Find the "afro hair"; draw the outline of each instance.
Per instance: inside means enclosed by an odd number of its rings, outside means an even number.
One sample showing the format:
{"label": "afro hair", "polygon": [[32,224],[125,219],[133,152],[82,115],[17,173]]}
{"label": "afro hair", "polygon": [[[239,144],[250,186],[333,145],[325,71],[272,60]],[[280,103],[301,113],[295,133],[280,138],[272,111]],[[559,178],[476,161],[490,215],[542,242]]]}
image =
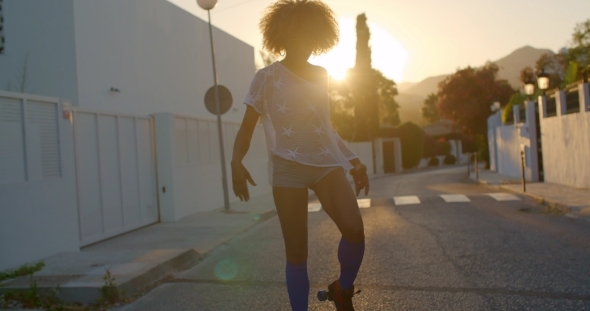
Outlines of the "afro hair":
{"label": "afro hair", "polygon": [[313,55],[318,55],[327,52],[338,43],[339,37],[339,31],[334,12],[324,3],[318,0],[278,0],[269,6],[265,11],[263,16],[260,21],[259,25],[263,38],[263,48],[272,54],[279,55],[286,51],[287,47],[300,44],[305,44],[311,47]]}

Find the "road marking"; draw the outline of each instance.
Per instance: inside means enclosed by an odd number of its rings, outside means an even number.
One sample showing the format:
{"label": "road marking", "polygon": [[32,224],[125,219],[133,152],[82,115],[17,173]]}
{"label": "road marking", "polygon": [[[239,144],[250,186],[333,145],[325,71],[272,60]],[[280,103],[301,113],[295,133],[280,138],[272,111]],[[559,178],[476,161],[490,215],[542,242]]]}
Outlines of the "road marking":
{"label": "road marking", "polygon": [[419,198],[416,196],[400,196],[396,197],[393,197],[395,205],[406,205],[419,204],[421,203]]}
{"label": "road marking", "polygon": [[359,208],[370,208],[371,206],[371,199],[369,198],[365,198],[367,199],[358,199],[357,202],[359,206]]}
{"label": "road marking", "polygon": [[317,202],[313,202],[315,203],[308,203],[308,212],[319,212],[321,209],[322,208],[321,203]]}
{"label": "road marking", "polygon": [[448,203],[459,202],[468,202],[472,201],[466,196],[461,194],[450,194],[446,195],[440,195],[440,196],[444,201]]}
{"label": "road marking", "polygon": [[485,194],[493,198],[497,201],[520,201],[520,198],[512,194],[506,193],[488,193],[490,194]]}

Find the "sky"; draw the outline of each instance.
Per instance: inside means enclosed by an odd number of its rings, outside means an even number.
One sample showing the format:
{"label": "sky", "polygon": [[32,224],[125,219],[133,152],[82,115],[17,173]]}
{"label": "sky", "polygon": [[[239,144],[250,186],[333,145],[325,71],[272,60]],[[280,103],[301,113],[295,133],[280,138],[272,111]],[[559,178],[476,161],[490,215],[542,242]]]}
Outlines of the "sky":
{"label": "sky", "polygon": [[[346,69],[354,65],[354,47],[356,40],[354,25],[358,14],[366,13],[372,36],[370,43],[373,51],[373,66],[397,83],[406,82],[418,82],[431,76],[451,73],[467,66],[479,66],[507,55],[518,48],[528,45],[537,48],[547,48],[555,51],[568,45],[575,25],[590,18],[590,0],[404,0],[324,0],[337,15],[341,28],[341,44],[331,53],[309,61],[324,66],[337,78],[342,76]],[[262,13],[273,0],[219,0],[217,5],[211,12],[212,24],[259,50],[263,39],[257,26]],[[196,0],[167,0],[203,19],[207,21],[207,13],[196,6]]]}

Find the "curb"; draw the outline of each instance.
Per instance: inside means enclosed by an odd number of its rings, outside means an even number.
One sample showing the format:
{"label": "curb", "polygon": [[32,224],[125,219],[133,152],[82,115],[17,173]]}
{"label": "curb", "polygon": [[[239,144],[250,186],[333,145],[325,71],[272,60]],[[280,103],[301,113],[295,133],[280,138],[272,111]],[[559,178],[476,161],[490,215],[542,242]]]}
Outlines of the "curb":
{"label": "curb", "polygon": [[571,218],[580,218],[572,213],[571,215],[572,206],[567,205],[538,195],[520,191],[516,191],[510,188],[504,187],[502,183],[490,183],[484,180],[477,180],[470,177],[470,179],[482,185],[493,188],[507,191],[518,194],[524,195],[538,202],[551,208],[552,209],[557,211]]}
{"label": "curb", "polygon": [[[254,221],[234,234],[221,238],[217,244],[204,253],[200,253],[191,248],[180,252],[178,255],[173,256],[162,262],[156,264],[145,272],[128,275],[129,277],[116,286],[116,292],[120,295],[131,296],[139,294],[143,291],[151,288],[167,276],[179,270],[199,263],[206,255],[234,238],[276,215],[276,211],[274,208],[258,214],[254,214]],[[69,286],[66,283],[59,287],[59,291],[58,298],[65,302],[96,303],[102,296],[102,284],[92,283]],[[31,287],[27,286],[17,286],[0,288],[0,293],[11,291],[27,291]],[[40,293],[47,294],[54,292],[56,286],[39,286]],[[126,278],[122,276],[115,276],[118,278]]]}

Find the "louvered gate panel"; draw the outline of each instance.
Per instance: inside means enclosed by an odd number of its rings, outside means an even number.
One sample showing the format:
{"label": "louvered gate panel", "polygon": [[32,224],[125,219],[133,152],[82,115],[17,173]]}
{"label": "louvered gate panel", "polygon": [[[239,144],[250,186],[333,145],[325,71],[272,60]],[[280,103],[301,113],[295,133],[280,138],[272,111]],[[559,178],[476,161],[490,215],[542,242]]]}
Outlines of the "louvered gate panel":
{"label": "louvered gate panel", "polygon": [[80,220],[80,237],[82,246],[88,245],[158,221],[157,189],[156,184],[154,138],[152,119],[147,116],[137,116],[99,112],[76,108],[74,112],[74,127],[79,216]]}
{"label": "louvered gate panel", "polygon": [[0,184],[6,184],[17,183],[26,181],[26,169],[25,146],[23,109],[22,100],[5,98],[0,97],[0,133],[3,133],[0,136]]}

